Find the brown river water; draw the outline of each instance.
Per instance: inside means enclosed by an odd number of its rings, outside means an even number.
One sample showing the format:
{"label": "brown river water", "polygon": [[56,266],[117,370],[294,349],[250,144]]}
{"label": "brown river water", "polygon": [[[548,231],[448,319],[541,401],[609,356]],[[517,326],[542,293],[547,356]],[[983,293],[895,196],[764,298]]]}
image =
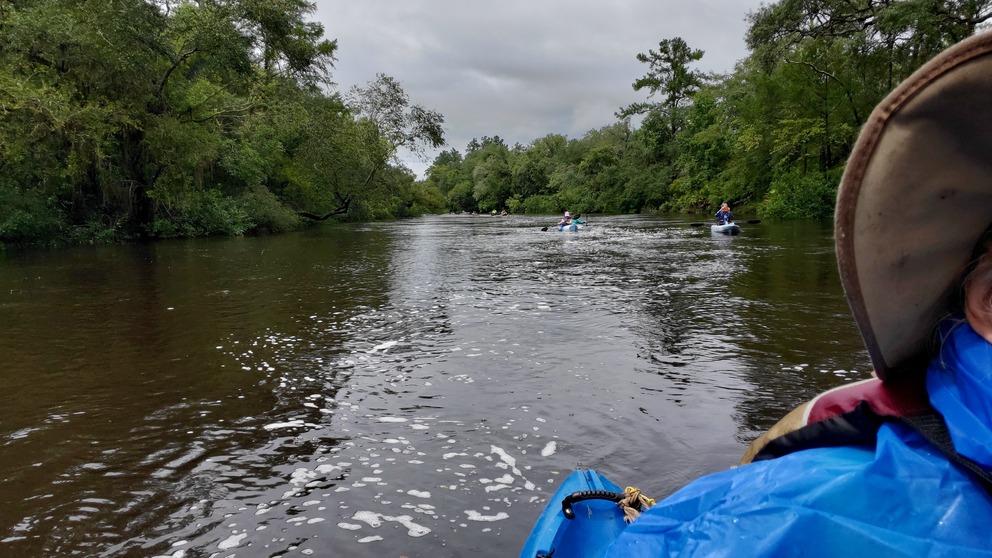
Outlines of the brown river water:
{"label": "brown river water", "polygon": [[621,486],[632,485],[659,499],[697,476],[733,466],[749,441],[793,407],[821,390],[866,377],[871,370],[839,285],[830,223],[810,221],[745,223],[739,237],[716,235],[680,216],[594,217],[578,234],[540,230],[556,218],[449,215],[378,224],[329,226],[304,233],[255,238],[224,238],[49,250],[0,250],[0,556],[270,557],[323,556],[364,557],[515,556],[558,481],[577,466],[596,467]]}

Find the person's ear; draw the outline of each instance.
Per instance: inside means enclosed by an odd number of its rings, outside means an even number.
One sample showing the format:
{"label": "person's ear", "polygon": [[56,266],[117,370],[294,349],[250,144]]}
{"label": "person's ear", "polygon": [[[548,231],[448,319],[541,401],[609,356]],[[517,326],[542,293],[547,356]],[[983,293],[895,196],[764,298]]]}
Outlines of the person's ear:
{"label": "person's ear", "polygon": [[992,342],[992,284],[985,281],[971,281],[966,290],[964,309],[968,321],[972,328],[987,341]]}

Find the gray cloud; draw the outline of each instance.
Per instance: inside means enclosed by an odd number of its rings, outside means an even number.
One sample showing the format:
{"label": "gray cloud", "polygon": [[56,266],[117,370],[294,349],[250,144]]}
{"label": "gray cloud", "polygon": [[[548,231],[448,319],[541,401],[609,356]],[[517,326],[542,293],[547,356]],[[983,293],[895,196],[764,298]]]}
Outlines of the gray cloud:
{"label": "gray cloud", "polygon": [[[381,72],[398,79],[413,102],[444,114],[447,145],[463,153],[470,139],[498,135],[510,145],[527,143],[552,132],[574,138],[615,121],[614,111],[646,97],[633,91],[631,84],[648,69],[635,55],[658,47],[660,40],[681,37],[692,47],[706,52],[698,67],[707,72],[728,72],[748,54],[744,42],[747,13],[760,7],[762,0],[618,0],[614,1],[518,0],[317,0],[317,19],[324,25],[326,37],[339,40],[338,59],[332,77],[342,92],[354,85],[365,84]],[[430,163],[404,155],[404,162],[420,175]]]}

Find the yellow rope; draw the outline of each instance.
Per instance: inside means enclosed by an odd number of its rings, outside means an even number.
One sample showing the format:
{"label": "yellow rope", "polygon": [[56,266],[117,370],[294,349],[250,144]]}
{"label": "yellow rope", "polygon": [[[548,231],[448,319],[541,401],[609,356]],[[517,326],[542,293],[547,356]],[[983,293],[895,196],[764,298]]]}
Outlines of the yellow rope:
{"label": "yellow rope", "polygon": [[623,509],[626,523],[629,523],[638,517],[642,511],[651,507],[655,504],[655,500],[643,495],[638,488],[627,486],[624,491],[625,497],[617,504]]}

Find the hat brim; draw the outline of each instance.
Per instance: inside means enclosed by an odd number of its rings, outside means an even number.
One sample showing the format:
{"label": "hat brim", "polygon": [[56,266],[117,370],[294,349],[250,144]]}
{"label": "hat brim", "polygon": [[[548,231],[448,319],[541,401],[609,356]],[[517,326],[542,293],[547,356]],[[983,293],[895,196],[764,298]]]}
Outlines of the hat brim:
{"label": "hat brim", "polygon": [[932,353],[931,338],[936,324],[956,308],[959,277],[970,261],[975,245],[992,220],[992,33],[982,33],[949,48],[915,72],[880,103],[861,132],[847,164],[838,192],[835,219],[835,238],[838,263],[845,292],[877,375],[885,381],[925,365]]}

